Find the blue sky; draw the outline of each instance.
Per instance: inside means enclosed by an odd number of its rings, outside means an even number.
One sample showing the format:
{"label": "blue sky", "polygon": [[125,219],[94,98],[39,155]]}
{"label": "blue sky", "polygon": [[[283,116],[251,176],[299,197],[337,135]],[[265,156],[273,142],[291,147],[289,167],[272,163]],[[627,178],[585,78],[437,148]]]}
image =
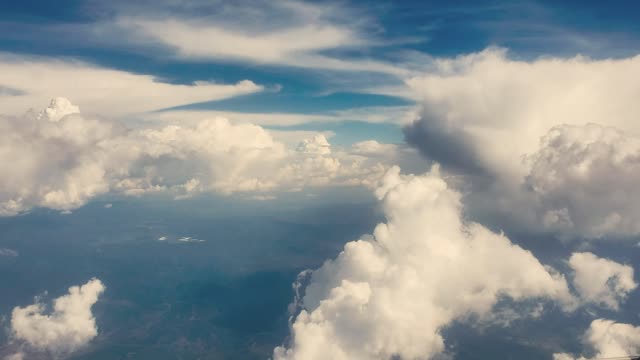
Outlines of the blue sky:
{"label": "blue sky", "polygon": [[592,360],[640,355],[639,277],[640,259],[640,107],[640,4],[635,1],[514,1],[93,0],[5,1],[0,8],[0,215],[0,334],[0,360],[133,358],[138,359],[421,360],[514,358],[536,360]]}
{"label": "blue sky", "polygon": [[[325,69],[325,65],[293,66],[285,61],[263,62],[256,58],[237,59],[214,56],[178,56],[160,42],[142,45],[131,36],[121,36],[113,22],[124,17],[139,19],[166,19],[169,12],[181,21],[197,20],[210,25],[222,22],[249,34],[290,26],[297,27],[294,20],[268,22],[278,9],[263,2],[227,4],[220,6],[219,2],[195,2],[189,6],[177,6],[169,2],[145,3],[78,1],[65,1],[54,4],[40,1],[8,2],[0,15],[0,48],[7,53],[79,59],[93,64],[135,73],[148,74],[162,81],[179,84],[189,84],[199,81],[233,83],[248,79],[269,89],[252,95],[217,101],[181,104],[180,109],[210,109],[258,113],[300,113],[317,114],[353,108],[395,106],[414,102],[401,91],[406,75],[381,71]],[[491,46],[508,48],[512,57],[529,59],[544,56],[570,56],[581,54],[597,58],[620,57],[635,53],[639,45],[637,41],[638,28],[634,1],[624,1],[608,4],[596,1],[573,2],[515,1],[457,2],[415,1],[381,2],[373,4],[354,2],[333,3],[317,20],[319,24],[356,30],[355,44],[318,49],[318,53],[340,60],[362,60],[379,61],[405,69],[426,61],[425,57],[452,56],[480,51]],[[258,16],[258,22],[243,30],[245,18]],[[223,21],[219,18],[226,10],[232,15]],[[358,117],[345,119],[349,121],[368,121]],[[247,9],[253,9],[256,13],[247,15]]]}

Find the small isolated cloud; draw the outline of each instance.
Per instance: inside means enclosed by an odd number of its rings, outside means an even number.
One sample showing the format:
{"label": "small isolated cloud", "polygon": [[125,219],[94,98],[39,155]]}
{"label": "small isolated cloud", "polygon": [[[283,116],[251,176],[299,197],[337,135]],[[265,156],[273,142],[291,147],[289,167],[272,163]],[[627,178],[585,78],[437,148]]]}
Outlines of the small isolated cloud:
{"label": "small isolated cloud", "polygon": [[192,237],[185,236],[178,238],[177,242],[188,243],[198,243],[205,242],[205,240],[201,239],[194,238]]}
{"label": "small isolated cloud", "polygon": [[167,239],[167,237],[166,236],[162,236],[157,239],[159,241],[166,241]]}
{"label": "small isolated cloud", "polygon": [[105,209],[109,209],[113,207],[113,204],[109,203],[107,204],[105,204],[104,207]]}
{"label": "small isolated cloud", "polygon": [[606,259],[600,258],[591,253],[586,252],[582,253],[573,253],[569,260],[569,265],[574,272],[573,283],[582,300],[617,310],[621,302],[625,300],[630,292],[637,288],[638,284],[634,280],[634,270],[631,266],[622,264]]}
{"label": "small isolated cloud", "polygon": [[97,335],[98,331],[91,309],[105,289],[101,281],[95,278],[81,286],[73,286],[69,288],[69,293],[53,300],[53,310],[48,312],[45,305],[38,300],[34,304],[23,307],[15,307],[12,312],[11,323],[11,332],[14,339],[23,342],[31,349],[38,352],[43,352],[55,357],[65,356],[77,350],[86,345]]}
{"label": "small isolated cloud", "polygon": [[640,327],[636,327],[630,324],[618,323],[611,320],[601,319],[596,319],[591,324],[584,336],[584,342],[595,351],[595,356],[588,358],[581,356],[577,357],[571,354],[563,353],[554,354],[554,360],[573,360],[624,359],[640,354]]}
{"label": "small isolated cloud", "polygon": [[11,249],[5,248],[0,248],[0,256],[12,257],[16,257],[20,254],[16,251]]}
{"label": "small isolated cloud", "polygon": [[[301,309],[291,325],[291,342],[274,350],[276,360],[348,359],[430,358],[445,351],[441,330],[455,321],[492,320],[494,307],[502,297],[507,297],[517,301],[529,300],[534,302],[555,301],[566,310],[574,309],[576,303],[563,276],[543,264],[530,252],[514,244],[503,235],[492,232],[480,224],[463,220],[460,193],[450,188],[437,169],[421,176],[401,175],[395,166],[385,176],[375,193],[381,202],[387,221],[378,225],[372,234],[348,243],[336,259],[330,260],[311,274],[310,282],[298,304]],[[541,308],[535,307],[530,316],[540,316]]]}

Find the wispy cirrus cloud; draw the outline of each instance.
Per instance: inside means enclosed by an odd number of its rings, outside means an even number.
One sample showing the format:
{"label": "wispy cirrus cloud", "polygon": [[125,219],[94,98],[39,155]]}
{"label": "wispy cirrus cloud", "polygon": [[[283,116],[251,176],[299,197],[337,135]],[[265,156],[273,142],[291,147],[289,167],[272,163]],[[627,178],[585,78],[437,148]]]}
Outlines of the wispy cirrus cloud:
{"label": "wispy cirrus cloud", "polygon": [[17,41],[41,44],[43,29],[49,34],[48,42],[57,44],[61,48],[121,50],[145,57],[191,62],[211,62],[233,64],[247,64],[360,73],[365,72],[382,73],[404,78],[409,72],[404,67],[372,54],[371,49],[395,44],[395,40],[384,38],[382,29],[373,16],[369,16],[365,8],[356,9],[345,3],[329,3],[317,4],[301,1],[207,2],[192,0],[177,4],[169,1],[154,2],[152,6],[146,2],[113,2],[105,3],[89,2],[79,9],[83,21],[34,24],[0,20],[0,30],[5,29],[11,33],[1,37]]}
{"label": "wispy cirrus cloud", "polygon": [[130,40],[134,43],[167,47],[173,55],[184,60],[196,61],[217,60],[269,65],[357,72],[376,72],[402,76],[409,74],[407,69],[388,62],[366,56],[329,55],[328,52],[347,50],[357,53],[369,48],[384,45],[385,41],[376,37],[370,30],[376,27],[375,23],[368,23],[368,18],[360,13],[358,19],[350,8],[333,4],[316,5],[309,3],[295,1],[265,2],[259,1],[249,5],[244,3],[207,6],[206,16],[193,16],[193,14],[173,14],[168,17],[145,13],[119,13],[108,21],[96,23],[96,28],[103,32],[125,32],[133,35]]}
{"label": "wispy cirrus cloud", "polygon": [[125,71],[107,68],[72,59],[59,59],[47,57],[34,57],[0,53],[0,86],[16,90],[9,96],[0,96],[0,106],[2,113],[14,114],[23,112],[34,104],[46,102],[53,97],[62,95],[76,99],[76,103],[86,112],[103,116],[118,116],[151,111],[167,107],[220,99],[262,91],[263,87],[249,80],[245,80],[232,84],[219,84],[211,82],[198,82],[188,85],[162,82],[151,75],[133,73]]}

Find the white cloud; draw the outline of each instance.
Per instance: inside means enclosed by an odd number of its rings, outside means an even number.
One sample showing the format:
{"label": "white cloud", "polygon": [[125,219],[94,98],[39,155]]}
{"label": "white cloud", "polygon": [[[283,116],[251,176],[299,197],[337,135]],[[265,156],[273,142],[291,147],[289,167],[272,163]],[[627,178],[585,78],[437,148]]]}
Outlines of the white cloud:
{"label": "white cloud", "polygon": [[421,125],[430,127],[422,130],[439,130],[446,134],[468,140],[470,148],[477,154],[479,165],[488,171],[495,173],[524,176],[528,170],[521,160],[523,155],[537,151],[540,138],[556,125],[563,124],[583,125],[589,123],[599,123],[636,134],[640,133],[639,113],[634,106],[640,84],[630,80],[640,75],[640,56],[631,58],[615,60],[592,60],[582,57],[564,59],[556,58],[544,58],[530,62],[509,59],[503,49],[489,49],[482,52],[452,59],[439,59],[434,62],[435,69],[430,73],[410,79],[408,83],[418,95],[424,107],[421,116]]}
{"label": "white cloud", "polygon": [[320,121],[326,122],[335,121],[333,117],[325,115],[286,113],[247,113],[226,111],[208,110],[174,110],[172,111],[166,111],[150,113],[144,116],[145,120],[159,122],[174,122],[179,121],[183,124],[187,124],[196,123],[204,118],[222,117],[231,120],[235,123],[249,123],[264,126],[287,126]]}
{"label": "white cloud", "polygon": [[398,146],[394,144],[384,144],[374,140],[365,140],[367,141],[358,142],[352,145],[354,153],[369,155],[387,155],[392,154],[398,151]]}
{"label": "white cloud", "polygon": [[294,27],[257,34],[249,32],[234,31],[211,23],[173,19],[161,20],[153,20],[133,18],[123,18],[119,20],[119,25],[127,28],[131,27],[154,39],[159,40],[177,49],[180,55],[189,58],[214,58],[249,59],[258,62],[271,63],[276,62],[285,63],[291,61],[290,58],[300,53],[350,46],[362,45],[363,41],[349,29],[329,25],[309,24],[302,24]]}
{"label": "white cloud", "polygon": [[0,130],[7,135],[0,138],[0,194],[0,215],[14,215],[38,206],[65,211],[79,207],[97,195],[114,192],[135,196],[153,192],[169,191],[179,198],[210,191],[226,194],[245,192],[297,191],[306,186],[354,185],[372,186],[382,175],[394,157],[367,156],[351,149],[333,149],[325,137],[320,133],[292,148],[278,141],[262,127],[246,123],[234,124],[223,118],[204,119],[193,125],[167,125],[163,127],[145,127],[129,129],[116,122],[88,117],[77,113],[78,109],[65,99],[55,99],[48,109],[38,114],[30,113],[23,117],[0,117]]}
{"label": "white cloud", "polygon": [[177,13],[159,15],[129,10],[120,12],[115,20],[106,21],[96,25],[94,31],[103,34],[119,34],[126,32],[133,35],[130,41],[146,46],[150,44],[159,44],[169,48],[181,59],[196,60],[222,60],[272,65],[335,70],[380,72],[396,75],[406,75],[408,71],[399,66],[365,57],[347,58],[322,54],[325,50],[348,49],[364,49],[382,44],[373,38],[375,24],[369,24],[366,15],[360,11],[356,16],[348,7],[325,4],[321,6],[299,1],[259,2],[247,6],[241,3],[230,3],[209,11],[207,16],[193,16]]}
{"label": "white cloud", "polygon": [[105,289],[104,285],[97,279],[93,279],[81,286],[74,286],[69,288],[69,293],[53,300],[53,311],[47,315],[45,305],[38,301],[32,305],[14,308],[12,313],[11,324],[12,335],[16,340],[23,341],[35,350],[57,355],[66,355],[84,346],[97,335],[98,331],[91,309]]}
{"label": "white cloud", "polygon": [[600,258],[591,253],[573,253],[569,260],[569,264],[574,272],[573,283],[583,301],[595,303],[616,310],[619,308],[620,303],[625,300],[630,292],[637,288],[638,284],[634,280],[634,269],[630,266],[617,263],[607,259]]}
{"label": "white cloud", "polygon": [[0,130],[5,135],[0,140],[0,171],[3,175],[0,179],[0,214],[14,214],[34,206],[43,206],[65,211],[81,205],[89,198],[107,191],[109,187],[105,174],[106,171],[119,171],[130,156],[126,152],[115,148],[112,139],[124,131],[113,123],[84,118],[78,114],[70,114],[58,120],[62,110],[56,108],[57,104],[67,107],[64,101],[52,102],[49,112],[58,114],[53,119],[37,114],[29,114],[23,117],[0,117]]}
{"label": "white cloud", "polygon": [[5,357],[4,360],[23,360],[25,355],[24,354],[23,352],[19,352],[12,354]]}
{"label": "white cloud", "polygon": [[62,60],[46,58],[18,56],[0,53],[0,71],[3,75],[0,81],[0,86],[18,89],[19,93],[13,96],[0,96],[0,107],[2,113],[15,115],[23,112],[34,104],[41,104],[60,94],[75,101],[84,112],[109,117],[134,114],[193,103],[220,99],[262,91],[263,87],[245,79],[235,84],[219,84],[208,82],[197,82],[192,85],[173,84],[162,82],[149,75],[136,74],[118,70],[109,69],[74,60]]}
{"label": "white cloud", "polygon": [[16,257],[20,254],[16,251],[11,249],[5,248],[0,248],[0,256],[12,257]]}
{"label": "white cloud", "polygon": [[415,116],[415,110],[413,106],[373,106],[313,114],[293,113],[256,113],[210,110],[185,110],[181,109],[143,114],[144,121],[173,122],[177,121],[190,123],[209,117],[223,117],[238,122],[250,123],[265,126],[290,126],[308,123],[354,121],[360,121],[372,123],[388,123],[401,125],[412,121]]}
{"label": "white cloud", "polygon": [[[610,320],[602,319],[596,319],[591,324],[584,336],[584,342],[595,350],[595,354],[591,359],[595,360],[600,359],[626,358],[629,356],[637,356],[640,352],[640,327],[635,327],[629,324],[619,323]],[[564,353],[554,354],[554,360],[586,360],[589,358],[583,357],[577,358],[570,354]]]}
{"label": "white cloud", "polygon": [[528,226],[546,229],[568,237],[604,238],[639,235],[640,210],[633,200],[637,191],[633,184],[640,180],[638,168],[640,113],[636,105],[640,84],[631,80],[640,75],[640,56],[623,59],[592,60],[584,57],[566,58],[543,58],[531,61],[509,59],[503,50],[489,49],[482,52],[451,59],[435,59],[430,72],[407,81],[420,99],[422,109],[416,121],[405,128],[407,140],[446,168],[469,176],[466,180],[475,181],[474,176],[491,177],[493,186],[483,197],[478,191],[481,186],[492,187],[477,181],[474,198],[485,202],[481,206],[520,216],[519,221]]}
{"label": "white cloud", "polygon": [[179,243],[180,242],[187,243],[198,243],[205,242],[205,240],[201,239],[194,238],[192,237],[185,236],[178,238]]}
{"label": "white cloud", "polygon": [[640,179],[640,137],[632,136],[618,129],[594,124],[588,124],[583,126],[574,126],[566,125],[554,127],[543,137],[538,151],[527,157],[531,169],[525,180],[526,186],[534,192],[539,202],[541,216],[545,227],[562,233],[570,234],[577,232],[591,238],[600,238],[606,236],[626,236],[640,234],[640,204],[633,200],[640,196],[637,184]]}
{"label": "white cloud", "polygon": [[274,359],[388,359],[395,356],[405,359],[426,359],[445,350],[441,331],[455,320],[487,319],[492,317],[492,309],[503,296],[517,300],[556,300],[566,309],[572,309],[576,303],[569,291],[564,277],[539,262],[532,253],[513,244],[505,236],[494,233],[477,223],[465,222],[462,217],[461,194],[448,187],[436,168],[422,176],[402,176],[397,167],[388,172],[376,193],[382,203],[387,222],[378,225],[372,234],[349,243],[335,260],[330,260],[314,272],[299,305],[303,308],[292,323],[291,344],[274,350]]}
{"label": "white cloud", "polygon": [[311,138],[302,140],[297,147],[297,151],[308,154],[326,155],[331,153],[331,147],[328,141],[324,135],[318,134]]}

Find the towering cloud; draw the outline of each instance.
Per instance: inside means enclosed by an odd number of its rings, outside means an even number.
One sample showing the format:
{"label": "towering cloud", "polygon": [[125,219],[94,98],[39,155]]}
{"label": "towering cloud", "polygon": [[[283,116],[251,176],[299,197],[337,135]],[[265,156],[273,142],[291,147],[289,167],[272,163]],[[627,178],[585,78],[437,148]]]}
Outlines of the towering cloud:
{"label": "towering cloud", "polygon": [[[553,127],[560,124],[581,125],[591,123],[598,123],[619,128],[637,135],[640,129],[635,103],[640,84],[630,80],[640,74],[640,57],[617,60],[592,60],[582,57],[565,59],[545,58],[529,62],[509,59],[503,49],[489,49],[482,52],[451,59],[441,59],[436,61],[432,72],[412,78],[408,81],[423,105],[421,116],[407,131],[408,139],[446,165],[446,156],[453,156],[454,150],[458,153],[459,160],[477,158],[476,165],[486,171],[506,175],[524,175],[527,170],[521,159],[523,155],[533,153],[538,147],[540,138]],[[466,144],[445,154],[435,154],[427,140],[439,134]]]}
{"label": "towering cloud", "polygon": [[29,113],[22,117],[0,117],[0,130],[4,135],[0,140],[0,189],[0,215],[12,215],[36,206],[41,206],[64,210],[77,207],[93,196],[106,192],[109,188],[108,172],[123,173],[132,159],[130,153],[121,147],[116,139],[125,135],[125,129],[111,122],[85,118],[78,113],[78,108],[69,103],[66,99],[55,99],[45,111],[38,113]]}
{"label": "towering cloud", "polygon": [[91,309],[105,289],[101,281],[97,279],[93,279],[81,286],[74,286],[69,288],[69,293],[53,300],[53,311],[47,315],[45,305],[39,302],[25,307],[17,307],[13,310],[11,320],[11,330],[15,339],[24,342],[37,351],[49,353],[53,356],[61,356],[72,352],[85,345],[96,336],[98,330]]}
{"label": "towering cloud", "polygon": [[387,359],[397,356],[404,359],[426,359],[445,350],[441,330],[455,320],[460,321],[489,318],[497,302],[505,296],[516,301],[529,300],[535,303],[547,300],[558,301],[565,310],[576,306],[564,277],[539,262],[533,254],[512,243],[505,236],[494,233],[479,224],[462,220],[461,194],[449,187],[436,168],[421,176],[401,176],[397,167],[388,172],[376,193],[382,203],[387,222],[378,225],[371,235],[349,243],[335,260],[329,260],[311,275],[310,283],[299,305],[302,309],[292,323],[290,344],[274,349],[274,359]]}
{"label": "towering cloud", "polygon": [[593,124],[580,126],[563,125],[552,128],[541,140],[540,148],[526,159],[530,169],[525,181],[525,186],[533,192],[538,203],[540,222],[545,228],[565,234],[578,234],[592,238],[601,238],[605,236],[629,236],[640,234],[640,204],[633,200],[640,195],[640,191],[636,185],[640,178],[640,138],[625,133],[619,129]]}
{"label": "towering cloud", "polygon": [[[474,199],[491,209],[519,217],[518,221],[530,227],[554,232],[566,237],[582,237],[599,239],[639,235],[640,211],[634,199],[638,189],[634,186],[640,179],[639,163],[640,153],[640,112],[635,104],[640,85],[630,79],[640,75],[640,57],[615,60],[593,60],[582,57],[564,59],[546,58],[533,61],[510,60],[502,50],[490,49],[482,52],[452,59],[435,60],[432,72],[408,80],[420,100],[422,109],[419,118],[405,128],[406,139],[426,156],[463,175],[474,184]],[[477,181],[489,178],[489,182]]]}

